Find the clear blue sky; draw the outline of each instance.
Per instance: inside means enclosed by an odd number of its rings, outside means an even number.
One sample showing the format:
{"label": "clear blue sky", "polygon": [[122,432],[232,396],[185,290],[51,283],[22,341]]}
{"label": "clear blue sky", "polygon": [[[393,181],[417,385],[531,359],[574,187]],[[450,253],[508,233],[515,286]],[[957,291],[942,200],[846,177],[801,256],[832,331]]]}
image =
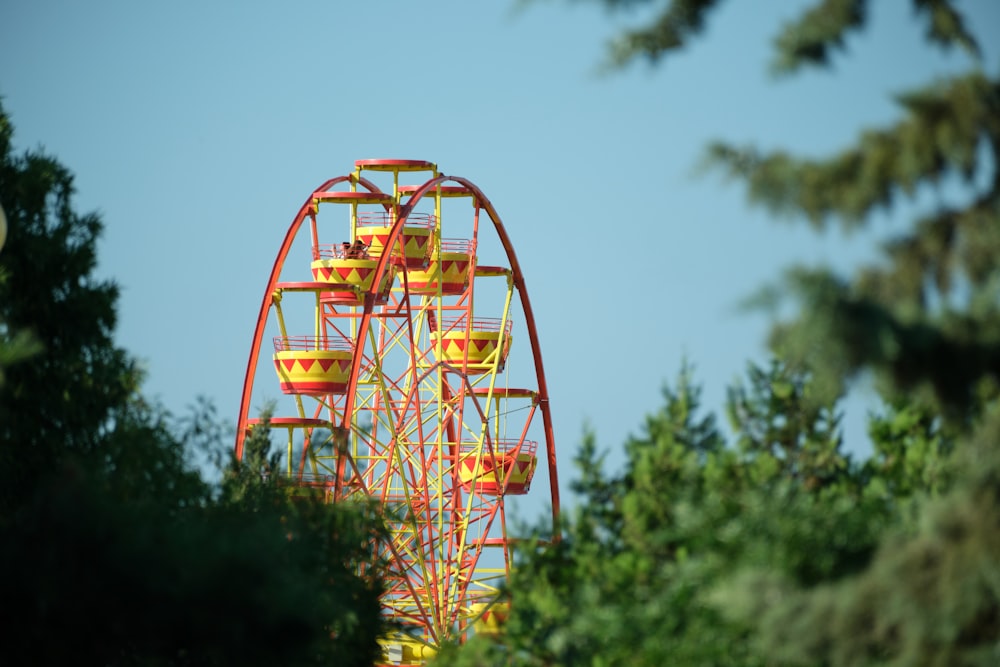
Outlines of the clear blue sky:
{"label": "clear blue sky", "polygon": [[[779,24],[808,3],[801,0],[723,3],[703,39],[655,69],[640,63],[612,76],[597,76],[606,39],[637,16],[614,17],[597,7],[545,1],[518,13],[515,1],[258,2],[9,0],[0,7],[0,94],[16,128],[15,143],[21,149],[43,147],[77,174],[77,209],[100,211],[107,229],[100,247],[100,273],[121,285],[119,342],[146,364],[148,392],[178,415],[201,394],[215,402],[221,415],[234,421],[254,323],[270,267],[286,229],[306,196],[327,178],[346,173],[359,158],[402,157],[435,161],[444,173],[467,177],[486,191],[512,236],[537,316],[553,409],[563,480],[586,421],[612,451],[661,403],[660,387],[675,376],[685,355],[695,366],[707,409],[721,411],[726,387],[751,360],[764,361],[766,318],[739,312],[738,302],[793,262],[824,262],[842,268],[872,256],[873,238],[904,229],[901,215],[877,220],[873,236],[815,235],[804,226],[778,222],[746,206],[742,188],[713,176],[694,178],[691,173],[707,140],[718,138],[820,156],[847,144],[860,129],[890,122],[896,114],[889,95],[968,64],[927,46],[907,0],[878,0],[869,30],[852,38],[833,69],[777,82],[768,77],[769,43]],[[990,71],[1000,64],[1000,4],[994,0],[961,2],[984,46]],[[847,405],[848,448],[865,452],[863,417],[872,397],[861,390]]]}

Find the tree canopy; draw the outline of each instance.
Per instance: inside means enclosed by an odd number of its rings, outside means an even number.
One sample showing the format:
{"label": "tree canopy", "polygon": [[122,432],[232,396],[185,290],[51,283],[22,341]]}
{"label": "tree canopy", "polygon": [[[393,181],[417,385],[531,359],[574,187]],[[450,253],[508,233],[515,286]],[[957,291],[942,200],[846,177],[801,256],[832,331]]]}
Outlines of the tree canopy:
{"label": "tree canopy", "polygon": [[871,423],[875,454],[867,461],[854,461],[842,450],[838,400],[816,409],[811,378],[776,360],[768,367],[748,366],[746,380],[733,387],[728,403],[734,440],[727,444],[713,415],[701,413],[699,389],[688,368],[664,393],[664,405],[625,446],[628,460],[621,473],[607,473],[593,435],[587,437],[577,458],[579,502],[566,519],[562,540],[544,549],[542,537],[524,550],[507,590],[513,605],[501,640],[479,638],[443,654],[439,664],[592,665],[727,665],[992,664],[999,636],[994,617],[1000,605],[1000,552],[996,551],[998,451],[996,415],[982,425],[955,460],[947,458],[954,441],[907,408],[888,407]]}
{"label": "tree canopy", "polygon": [[10,228],[0,255],[0,563],[6,576],[0,586],[6,657],[24,664],[184,665],[370,665],[379,654],[377,639],[384,631],[379,604],[380,570],[372,546],[381,524],[371,508],[289,502],[287,491],[266,475],[267,429],[258,429],[249,440],[250,458],[227,464],[221,485],[209,485],[190,464],[192,447],[219,447],[223,429],[208,406],[179,421],[143,398],[136,361],[114,342],[117,285],[93,277],[102,222],[96,214],[80,214],[73,208],[73,175],[54,158],[37,151],[14,154],[12,122],[0,107],[0,201]]}

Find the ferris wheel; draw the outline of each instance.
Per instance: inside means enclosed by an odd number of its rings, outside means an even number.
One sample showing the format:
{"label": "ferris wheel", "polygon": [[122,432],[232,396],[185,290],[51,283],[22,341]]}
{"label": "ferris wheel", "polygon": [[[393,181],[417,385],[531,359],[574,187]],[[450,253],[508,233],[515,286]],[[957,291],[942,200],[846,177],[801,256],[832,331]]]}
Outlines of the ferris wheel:
{"label": "ferris wheel", "polygon": [[[368,497],[388,508],[390,536],[378,549],[391,564],[382,609],[405,630],[383,641],[387,664],[420,664],[444,641],[498,633],[507,610],[497,593],[512,568],[511,512],[545,509],[555,526],[560,506],[552,423],[540,348],[525,281],[507,233],[492,203],[466,178],[441,175],[434,163],[418,160],[372,159],[356,161],[352,172],[329,180],[309,194],[286,234],[270,274],[255,329],[240,406],[235,453],[241,460],[247,434],[265,426],[284,437],[284,476],[294,490],[335,503]],[[256,417],[254,401],[274,401],[274,414],[266,422]]]}

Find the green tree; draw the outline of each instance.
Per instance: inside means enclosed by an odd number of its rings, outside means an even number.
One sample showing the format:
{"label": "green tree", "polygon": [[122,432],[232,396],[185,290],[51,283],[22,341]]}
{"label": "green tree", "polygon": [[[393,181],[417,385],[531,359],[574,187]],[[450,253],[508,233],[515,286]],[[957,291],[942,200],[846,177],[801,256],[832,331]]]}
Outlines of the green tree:
{"label": "green tree", "polygon": [[[869,419],[869,434],[874,445],[872,457],[864,463],[867,471],[878,478],[880,486],[873,486],[871,492],[880,494],[900,506],[906,505],[915,511],[925,497],[937,497],[948,490],[955,475],[949,460],[956,447],[957,433],[943,424],[942,420],[925,407],[898,400],[879,413],[871,415]],[[912,513],[903,509],[904,516]]]}
{"label": "green tree", "polygon": [[836,410],[836,399],[824,401],[815,395],[815,387],[809,373],[792,373],[786,364],[773,358],[768,371],[749,363],[747,373],[749,388],[740,382],[729,389],[727,402],[730,422],[739,435],[736,446],[739,450],[757,458],[765,475],[759,482],[768,483],[773,477],[798,479],[811,489],[838,482],[849,463],[841,449],[843,444],[840,429],[841,416]]}
{"label": "green tree", "polygon": [[0,516],[6,515],[33,489],[41,473],[57,465],[67,452],[88,453],[95,451],[113,424],[117,411],[128,405],[140,381],[133,361],[113,342],[117,286],[91,276],[96,264],[96,242],[103,226],[96,214],[81,215],[72,209],[73,177],[57,160],[37,152],[15,155],[12,148],[13,126],[0,107],[0,203],[8,219],[8,238],[0,257],[0,338],[7,350],[28,345],[30,340],[38,353],[5,368],[0,393],[0,467],[4,478],[0,488]]}
{"label": "green tree", "polygon": [[[441,658],[441,665],[492,664],[506,658],[519,665],[764,665],[771,661],[755,637],[753,618],[731,613],[727,585],[735,574],[762,569],[794,587],[844,579],[862,571],[876,551],[880,534],[893,517],[893,507],[877,494],[865,493],[875,479],[862,466],[854,465],[840,452],[840,433],[829,422],[837,406],[801,413],[802,397],[812,390],[809,377],[777,362],[766,369],[750,366],[748,383],[730,393],[737,446],[726,446],[712,416],[699,414],[699,391],[686,368],[672,388],[664,389],[664,407],[646,420],[642,433],[627,440],[625,469],[618,475],[607,475],[592,434],[586,438],[577,459],[579,501],[565,521],[563,539],[554,545],[524,549],[508,588],[513,607],[501,643],[479,638]],[[798,416],[762,437],[766,412]],[[764,445],[779,433],[785,443],[779,453]],[[814,442],[834,443],[817,457]]]}
{"label": "green tree", "polygon": [[[95,214],[81,215],[72,209],[72,175],[54,159],[37,152],[14,155],[12,124],[0,107],[0,201],[9,221],[8,239],[0,255],[0,521],[0,566],[5,574],[0,585],[0,623],[4,629],[4,661],[10,664],[192,665],[371,665],[380,652],[376,639],[384,632],[379,603],[381,569],[372,549],[380,524],[372,508],[363,505],[332,507],[315,502],[293,503],[274,477],[264,477],[261,457],[228,465],[222,486],[210,486],[189,463],[191,446],[218,446],[221,430],[210,409],[198,409],[182,424],[142,398],[135,361],[113,341],[117,287],[93,277],[101,221]],[[250,437],[250,451],[265,452],[270,448],[265,427]]]}
{"label": "green tree", "polygon": [[[783,288],[769,294],[799,303],[798,316],[774,327],[771,345],[788,361],[808,361],[832,394],[859,371],[874,371],[885,394],[923,403],[954,422],[968,427],[983,405],[997,398],[1000,376],[1000,170],[1000,81],[983,68],[977,39],[953,0],[912,0],[914,10],[926,26],[928,41],[945,49],[957,50],[969,56],[968,71],[895,96],[902,115],[893,125],[862,131],[854,144],[824,159],[800,158],[781,150],[768,152],[718,141],[706,148],[706,165],[744,183],[750,202],[776,215],[807,221],[819,230],[835,224],[850,230],[868,225],[876,213],[953,177],[962,181],[970,194],[959,204],[942,204],[914,219],[906,232],[884,245],[882,261],[859,268],[851,278],[805,266],[788,271]],[[781,27],[774,40],[773,72],[787,76],[809,66],[826,66],[844,49],[848,36],[866,27],[868,0],[816,0],[796,19]],[[705,29],[719,0],[594,0],[611,8],[639,5],[663,5],[647,24],[621,33],[609,46],[608,65],[619,68],[641,57],[655,63],[688,45]]]}
{"label": "green tree", "polygon": [[794,584],[773,570],[753,569],[725,583],[717,593],[716,602],[731,623],[749,623],[756,628],[753,639],[757,653],[771,657],[771,664],[851,666],[858,665],[995,665],[1000,657],[1000,451],[1000,414],[993,408],[957,456],[958,483],[949,491],[922,504],[915,527],[892,531],[882,542],[870,565],[855,576],[809,587]]}

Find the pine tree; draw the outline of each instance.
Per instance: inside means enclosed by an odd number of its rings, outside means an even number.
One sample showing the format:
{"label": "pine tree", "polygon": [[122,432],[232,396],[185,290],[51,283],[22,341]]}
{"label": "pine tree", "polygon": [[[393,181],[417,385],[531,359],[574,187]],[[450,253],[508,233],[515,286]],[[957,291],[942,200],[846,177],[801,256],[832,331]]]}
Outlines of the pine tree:
{"label": "pine tree", "polygon": [[[768,653],[756,639],[753,615],[730,613],[734,599],[745,610],[751,604],[726,590],[734,574],[764,570],[790,588],[845,578],[862,571],[876,549],[881,531],[892,518],[892,509],[879,495],[865,493],[875,480],[859,466],[851,466],[839,450],[839,429],[829,421],[838,409],[798,412],[811,388],[809,378],[777,362],[766,370],[751,366],[749,384],[732,391],[735,436],[744,445],[727,447],[712,415],[700,414],[699,390],[686,367],[673,387],[665,388],[663,407],[647,418],[640,434],[627,439],[625,468],[618,474],[606,472],[593,435],[588,436],[577,458],[580,501],[565,520],[563,540],[543,548],[540,541],[522,550],[509,585],[512,608],[501,642],[480,638],[439,658],[442,665],[500,664],[507,658],[515,665],[768,665]],[[842,463],[832,467],[811,445],[827,441]],[[798,419],[778,428],[768,415],[797,415]],[[779,434],[783,441],[780,453],[765,444]],[[811,480],[822,473],[823,485]]]}
{"label": "pine tree", "polygon": [[[961,204],[943,204],[913,220],[906,232],[884,245],[882,262],[861,267],[849,278],[807,266],[789,270],[780,295],[798,302],[798,316],[775,327],[770,338],[773,347],[786,361],[809,363],[831,395],[860,371],[873,370],[886,397],[919,401],[959,426],[969,427],[983,405],[1000,397],[1000,168],[1000,80],[984,71],[977,39],[953,0],[912,0],[914,11],[925,24],[928,42],[969,56],[968,71],[895,96],[902,117],[890,126],[863,131],[852,145],[824,159],[800,158],[781,150],[768,152],[718,141],[707,147],[705,163],[744,184],[750,201],[775,215],[806,221],[820,229],[833,225],[852,230],[870,224],[875,214],[955,176],[966,184],[969,194]],[[818,0],[776,34],[773,72],[788,76],[810,66],[827,66],[844,51],[847,37],[867,26],[869,0]],[[702,32],[720,3],[716,0],[598,0],[609,8],[662,3],[663,7],[647,25],[623,32],[609,46],[608,65],[619,68],[639,58],[655,63],[689,45]]]}

